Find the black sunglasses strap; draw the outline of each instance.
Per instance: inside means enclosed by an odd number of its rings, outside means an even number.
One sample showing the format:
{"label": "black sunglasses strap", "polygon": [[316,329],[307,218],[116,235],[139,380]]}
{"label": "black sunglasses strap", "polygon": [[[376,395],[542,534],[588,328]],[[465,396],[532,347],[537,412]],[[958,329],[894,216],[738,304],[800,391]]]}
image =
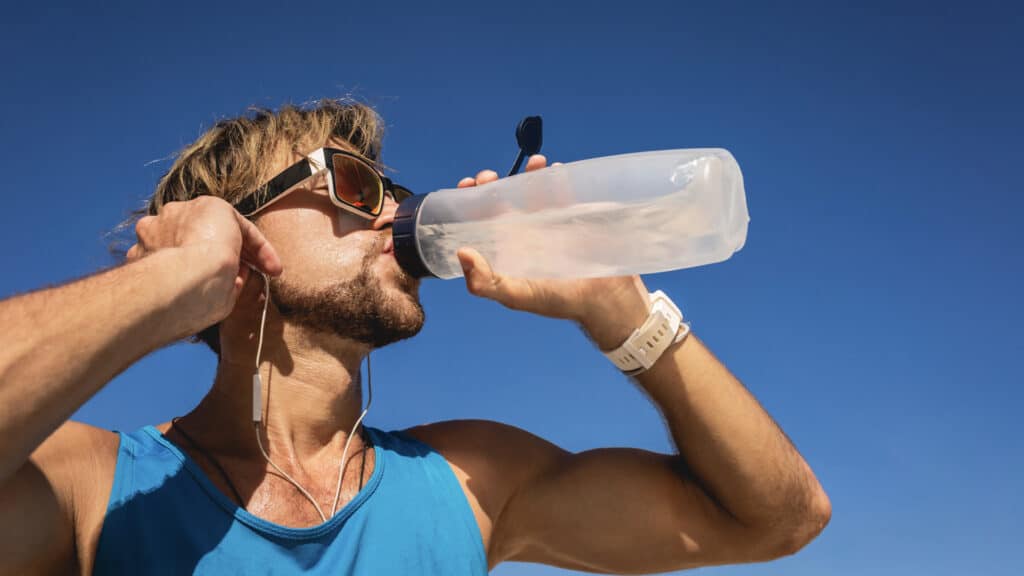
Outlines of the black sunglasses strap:
{"label": "black sunglasses strap", "polygon": [[271,202],[287,190],[312,175],[313,171],[307,159],[303,159],[290,167],[256,191],[235,204],[235,208],[241,215],[248,215]]}

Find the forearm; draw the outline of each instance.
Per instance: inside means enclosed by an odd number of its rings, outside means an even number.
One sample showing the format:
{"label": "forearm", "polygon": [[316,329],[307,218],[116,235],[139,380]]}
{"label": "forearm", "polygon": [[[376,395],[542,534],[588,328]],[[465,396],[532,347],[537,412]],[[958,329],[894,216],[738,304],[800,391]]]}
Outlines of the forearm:
{"label": "forearm", "polygon": [[[829,503],[809,467],[788,439],[757,401],[695,335],[691,334],[681,343],[672,345],[651,369],[636,378],[665,416],[673,438],[687,469],[714,500],[739,522],[752,529],[782,529],[815,530],[814,525],[827,521]],[[607,350],[619,346],[646,317],[646,302],[633,307],[619,308],[615,315],[605,315],[603,321],[592,321],[588,332],[601,348]]]}
{"label": "forearm", "polygon": [[34,449],[88,399],[115,376],[147,353],[188,334],[188,320],[174,313],[174,303],[200,282],[202,271],[183,250],[165,250],[134,262],[69,284],[24,295],[0,302],[0,480],[8,477],[22,465]]}
{"label": "forearm", "polygon": [[794,522],[802,522],[828,502],[815,501],[824,496],[812,471],[786,436],[757,401],[694,334],[669,349],[661,360],[637,379],[664,414],[678,449],[688,468],[719,503],[735,518],[749,527],[779,527]]}

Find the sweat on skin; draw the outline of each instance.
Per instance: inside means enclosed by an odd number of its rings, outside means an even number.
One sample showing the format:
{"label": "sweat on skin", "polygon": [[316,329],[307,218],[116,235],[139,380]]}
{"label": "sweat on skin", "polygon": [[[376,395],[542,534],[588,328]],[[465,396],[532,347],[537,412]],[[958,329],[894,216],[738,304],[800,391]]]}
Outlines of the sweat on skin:
{"label": "sweat on skin", "polygon": [[[259,451],[251,419],[251,386],[263,293],[263,278],[249,271],[246,261],[272,278],[260,374],[264,384],[264,443],[272,459],[326,510],[333,504],[342,450],[361,411],[360,364],[372,350],[415,335],[425,322],[416,281],[397,266],[388,241],[396,204],[391,200],[373,221],[337,211],[321,186],[314,182],[287,195],[250,222],[214,195],[167,203],[136,226],[137,240],[124,264],[83,279],[0,301],[0,512],[0,573],[91,572],[117,462],[118,437],[108,431],[68,420],[73,412],[119,373],[150,352],[219,324],[220,357],[214,383],[200,404],[177,422],[207,455],[195,450],[166,421],[156,428],[197,462],[207,477],[227,496],[236,488],[245,511],[284,527],[313,527],[323,522],[309,501],[270,468]],[[422,424],[405,431],[443,455],[473,512],[490,568],[504,561],[526,561],[600,572],[661,572],[705,565],[762,561],[797,552],[829,522],[831,504],[807,463],[759,403],[694,334],[669,348],[652,368],[634,378],[661,411],[678,451],[670,455],[619,447],[572,453],[514,426],[479,420],[459,420]],[[468,292],[520,311],[576,322],[600,350],[614,350],[649,314],[648,290],[639,276],[580,280],[531,280],[498,276],[475,250],[459,251]],[[352,439],[338,508],[355,498],[375,468],[375,452],[358,432]],[[269,172],[280,171],[300,156],[290,152],[272,157]],[[498,178],[493,171],[484,171],[458,184],[472,187]],[[545,167],[545,158],[530,157],[528,171]],[[348,145],[331,139],[318,144]]]}

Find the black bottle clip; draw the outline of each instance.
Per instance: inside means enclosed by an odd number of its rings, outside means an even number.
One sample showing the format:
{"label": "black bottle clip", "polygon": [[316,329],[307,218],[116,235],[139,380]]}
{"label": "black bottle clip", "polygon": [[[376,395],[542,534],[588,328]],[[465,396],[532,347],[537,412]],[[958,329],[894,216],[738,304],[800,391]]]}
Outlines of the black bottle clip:
{"label": "black bottle clip", "polygon": [[516,160],[513,167],[507,175],[510,176],[518,172],[524,159],[540,152],[543,140],[542,133],[542,120],[541,116],[528,116],[523,119],[516,128],[516,139],[520,149]]}

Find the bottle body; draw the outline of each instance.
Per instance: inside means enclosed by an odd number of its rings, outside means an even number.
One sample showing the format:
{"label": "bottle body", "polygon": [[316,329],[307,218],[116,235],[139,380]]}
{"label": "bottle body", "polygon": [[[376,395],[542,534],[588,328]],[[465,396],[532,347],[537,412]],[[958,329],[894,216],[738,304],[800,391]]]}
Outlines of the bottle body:
{"label": "bottle body", "polygon": [[[733,156],[723,149],[693,149],[636,153],[585,160],[521,174],[472,188],[439,190],[419,199],[413,217],[415,254],[432,276],[454,278],[463,275],[455,253],[463,245],[477,249],[498,273],[527,278],[582,278],[661,272],[723,261],[744,246],[749,221],[741,173]],[[396,222],[396,252],[398,248],[399,226]]]}

